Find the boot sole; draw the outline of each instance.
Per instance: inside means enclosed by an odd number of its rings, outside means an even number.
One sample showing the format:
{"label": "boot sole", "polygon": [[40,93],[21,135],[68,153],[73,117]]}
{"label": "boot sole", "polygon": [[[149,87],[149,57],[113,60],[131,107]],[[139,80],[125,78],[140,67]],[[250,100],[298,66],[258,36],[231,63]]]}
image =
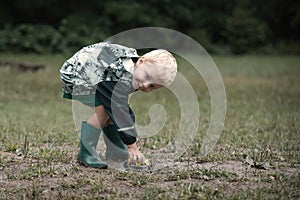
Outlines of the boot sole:
{"label": "boot sole", "polygon": [[90,165],[86,163],[78,156],[77,157],[77,162],[81,165],[85,166],[86,167],[96,168],[101,169],[107,169],[108,167],[109,166],[104,164],[102,165]]}

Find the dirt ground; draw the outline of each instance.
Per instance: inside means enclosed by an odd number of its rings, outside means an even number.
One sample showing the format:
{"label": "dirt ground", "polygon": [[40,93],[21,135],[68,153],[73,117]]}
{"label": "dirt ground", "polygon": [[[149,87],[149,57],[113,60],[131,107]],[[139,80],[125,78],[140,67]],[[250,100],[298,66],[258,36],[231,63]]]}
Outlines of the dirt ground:
{"label": "dirt ground", "polygon": [[[299,178],[299,174],[300,164],[292,164],[282,161],[274,166],[270,166],[266,169],[259,169],[242,160],[232,160],[209,162],[199,162],[196,158],[189,161],[174,162],[169,166],[165,166],[151,172],[129,172],[117,170],[110,167],[105,170],[84,167],[78,164],[76,158],[77,148],[61,147],[60,149],[66,156],[66,161],[61,158],[48,158],[46,153],[45,158],[37,157],[37,152],[32,151],[27,157],[21,156],[13,152],[1,152],[1,163],[6,163],[0,166],[0,195],[1,199],[79,199],[83,198],[110,199],[138,199],[143,198],[147,199],[152,196],[146,195],[154,189],[158,189],[170,193],[168,198],[172,197],[172,193],[181,192],[183,194],[185,185],[188,192],[192,186],[200,186],[205,188],[209,188],[214,192],[221,190],[228,196],[244,191],[254,191],[258,188],[270,188],[286,179],[295,179]],[[300,190],[296,191],[292,191],[294,197],[300,197]],[[173,197],[177,199],[178,195]]]}

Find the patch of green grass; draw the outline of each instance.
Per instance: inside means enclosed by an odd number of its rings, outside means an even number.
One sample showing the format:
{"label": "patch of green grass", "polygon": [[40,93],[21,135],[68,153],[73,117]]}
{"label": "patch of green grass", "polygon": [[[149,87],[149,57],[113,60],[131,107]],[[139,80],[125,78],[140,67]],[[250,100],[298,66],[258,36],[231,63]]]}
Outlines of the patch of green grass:
{"label": "patch of green grass", "polygon": [[114,175],[114,177],[118,180],[124,181],[128,182],[134,186],[138,187],[141,186],[156,182],[157,181],[161,178],[159,177],[154,174],[146,172],[138,172],[140,173],[134,172],[116,172]]}
{"label": "patch of green grass", "polygon": [[299,197],[299,189],[300,185],[299,183],[299,179],[300,177],[298,172],[295,177],[292,179],[281,174],[276,174],[275,177],[276,177],[274,183],[269,187],[258,187],[254,189],[250,187],[248,187],[244,190],[236,192],[235,194],[227,195],[226,199],[249,199],[250,196],[252,200],[253,199],[298,199]]}
{"label": "patch of green grass", "polygon": [[168,175],[165,180],[166,181],[173,181],[188,180],[192,179],[210,181],[208,180],[223,179],[230,182],[233,181],[237,181],[238,179],[238,175],[235,173],[226,171],[210,169],[200,169],[196,170],[185,170],[175,171],[169,174]]}
{"label": "patch of green grass", "polygon": [[181,183],[183,184],[178,184],[175,186],[169,186],[163,189],[158,187],[154,186],[150,188],[141,195],[141,199],[162,199],[160,200],[167,199],[224,199],[225,195],[223,187],[219,188],[214,188],[196,183]]}
{"label": "patch of green grass", "polygon": [[297,192],[299,185],[299,181],[296,179],[299,178],[299,172],[295,179],[291,179],[281,174],[274,175],[275,178],[274,181],[268,179],[268,182],[272,181],[273,183],[267,187],[258,183],[250,183],[251,187],[246,184],[247,180],[239,182],[240,187],[230,188],[228,183],[223,183],[211,185],[207,184],[209,182],[194,183],[196,182],[179,182],[174,185],[169,185],[163,188],[155,186],[150,187],[145,191],[141,197],[143,199],[150,199],[154,198],[159,199],[229,199],[293,199],[297,199],[299,196],[299,192]]}

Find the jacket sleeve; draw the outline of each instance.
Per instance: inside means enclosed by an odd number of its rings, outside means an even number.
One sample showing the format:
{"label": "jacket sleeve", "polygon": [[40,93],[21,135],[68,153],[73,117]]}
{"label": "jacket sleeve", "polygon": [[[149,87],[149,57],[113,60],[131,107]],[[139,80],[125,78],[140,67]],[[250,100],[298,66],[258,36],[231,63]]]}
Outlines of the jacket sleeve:
{"label": "jacket sleeve", "polygon": [[103,81],[98,84],[96,93],[97,97],[101,100],[106,111],[111,119],[117,127],[120,136],[123,141],[126,145],[133,144],[136,140],[137,133],[134,125],[135,119],[134,115],[128,104],[129,93],[128,87],[125,83],[112,81]]}

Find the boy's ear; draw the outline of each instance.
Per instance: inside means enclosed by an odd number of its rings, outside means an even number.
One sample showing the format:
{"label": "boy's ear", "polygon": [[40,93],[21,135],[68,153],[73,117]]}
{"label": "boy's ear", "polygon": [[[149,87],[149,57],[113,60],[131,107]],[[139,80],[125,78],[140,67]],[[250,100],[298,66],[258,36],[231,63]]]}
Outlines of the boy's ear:
{"label": "boy's ear", "polygon": [[139,65],[145,62],[145,56],[144,58],[143,56],[139,58],[137,62],[137,65]]}

